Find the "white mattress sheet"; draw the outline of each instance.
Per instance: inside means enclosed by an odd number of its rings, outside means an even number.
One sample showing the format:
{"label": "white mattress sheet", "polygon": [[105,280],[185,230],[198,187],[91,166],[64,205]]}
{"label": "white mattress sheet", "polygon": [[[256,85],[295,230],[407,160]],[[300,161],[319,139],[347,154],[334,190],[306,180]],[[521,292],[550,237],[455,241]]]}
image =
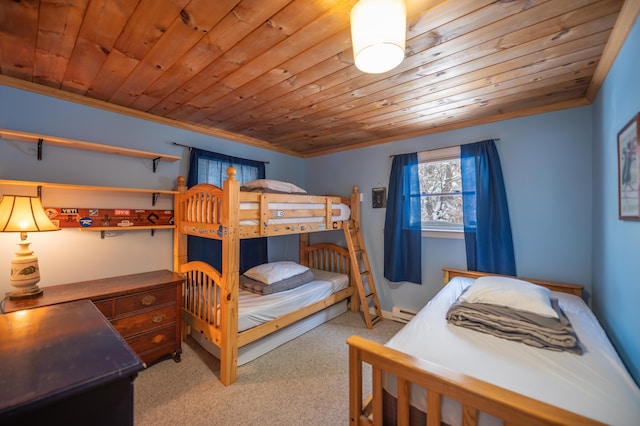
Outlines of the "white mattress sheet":
{"label": "white mattress sheet", "polygon": [[[456,277],[437,294],[407,325],[388,341],[387,346],[547,403],[613,425],[640,425],[640,390],[625,368],[595,316],[581,298],[568,294],[552,292],[572,324],[585,350],[583,355],[539,349],[449,324],[446,320],[446,312],[459,295],[474,281],[470,278]],[[460,403],[445,398],[442,409],[444,422],[453,425],[461,424]],[[425,390],[412,388],[411,404],[425,412]],[[397,397],[395,377],[385,376],[385,388]],[[502,422],[481,412],[480,424],[499,424]]]}
{"label": "white mattress sheet", "polygon": [[[276,210],[285,211],[293,209],[324,209],[326,205],[317,203],[298,204],[294,203],[269,203],[268,208],[272,210]],[[301,223],[322,222],[326,218],[318,216],[304,218],[298,217],[274,217],[269,219],[269,224],[282,224]],[[339,209],[339,214],[331,217],[333,221],[349,220],[351,214],[350,207],[342,202],[338,204],[332,204],[332,209]],[[255,210],[259,208],[259,203],[249,202],[244,202],[240,203],[240,210]],[[260,221],[254,220],[241,220],[239,225],[258,225]]]}
{"label": "white mattress sheet", "polygon": [[267,295],[260,295],[243,290],[239,291],[239,315],[238,330],[243,331],[319,301],[347,287],[349,282],[348,275],[313,269],[314,280],[294,289]]}

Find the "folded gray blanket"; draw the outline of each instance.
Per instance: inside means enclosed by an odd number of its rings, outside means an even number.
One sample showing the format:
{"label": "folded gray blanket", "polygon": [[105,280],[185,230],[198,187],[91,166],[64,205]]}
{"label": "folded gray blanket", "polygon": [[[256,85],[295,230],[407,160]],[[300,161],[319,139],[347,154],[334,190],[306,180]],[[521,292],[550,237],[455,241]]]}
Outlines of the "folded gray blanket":
{"label": "folded gray blanket", "polygon": [[582,355],[582,349],[578,339],[568,319],[558,304],[557,299],[551,298],[551,307],[558,313],[559,319],[545,317],[532,313],[497,305],[456,301],[449,309],[447,313],[447,321],[452,324],[478,331],[509,340],[521,342],[531,346],[558,351],[566,351]]}

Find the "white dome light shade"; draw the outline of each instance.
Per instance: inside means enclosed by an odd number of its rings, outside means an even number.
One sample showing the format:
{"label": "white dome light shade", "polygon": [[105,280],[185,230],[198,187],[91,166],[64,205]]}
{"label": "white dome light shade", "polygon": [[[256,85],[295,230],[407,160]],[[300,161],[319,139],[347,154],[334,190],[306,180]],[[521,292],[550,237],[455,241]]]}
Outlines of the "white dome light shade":
{"label": "white dome light shade", "polygon": [[364,72],[373,74],[386,72],[398,66],[404,58],[404,54],[406,34],[406,9],[404,0],[360,0],[351,11],[351,34],[356,68]]}

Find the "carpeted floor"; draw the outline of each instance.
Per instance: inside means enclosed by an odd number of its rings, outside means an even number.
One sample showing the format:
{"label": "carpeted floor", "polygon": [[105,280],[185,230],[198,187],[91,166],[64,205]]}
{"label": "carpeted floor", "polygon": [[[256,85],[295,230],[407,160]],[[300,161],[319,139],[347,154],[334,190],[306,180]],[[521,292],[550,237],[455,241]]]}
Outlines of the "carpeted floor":
{"label": "carpeted floor", "polygon": [[227,388],[218,381],[219,361],[190,339],[183,343],[182,362],[176,363],[170,359],[162,361],[141,372],[135,382],[135,422],[136,426],[189,425],[344,425],[348,423],[348,347],[345,342],[348,337],[355,334],[384,343],[404,325],[390,320],[385,320],[375,325],[373,330],[368,330],[359,314],[348,312],[238,368],[238,381]]}

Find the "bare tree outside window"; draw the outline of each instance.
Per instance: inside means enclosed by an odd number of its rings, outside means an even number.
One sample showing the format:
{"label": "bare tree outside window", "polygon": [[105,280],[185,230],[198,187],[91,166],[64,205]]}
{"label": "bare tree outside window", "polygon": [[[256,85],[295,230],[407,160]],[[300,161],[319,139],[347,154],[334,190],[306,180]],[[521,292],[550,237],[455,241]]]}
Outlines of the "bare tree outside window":
{"label": "bare tree outside window", "polygon": [[459,157],[449,159],[421,162],[419,166],[419,172],[421,195],[421,209],[422,229],[427,230],[450,230],[461,231],[463,227],[462,204],[462,188],[460,162]]}

